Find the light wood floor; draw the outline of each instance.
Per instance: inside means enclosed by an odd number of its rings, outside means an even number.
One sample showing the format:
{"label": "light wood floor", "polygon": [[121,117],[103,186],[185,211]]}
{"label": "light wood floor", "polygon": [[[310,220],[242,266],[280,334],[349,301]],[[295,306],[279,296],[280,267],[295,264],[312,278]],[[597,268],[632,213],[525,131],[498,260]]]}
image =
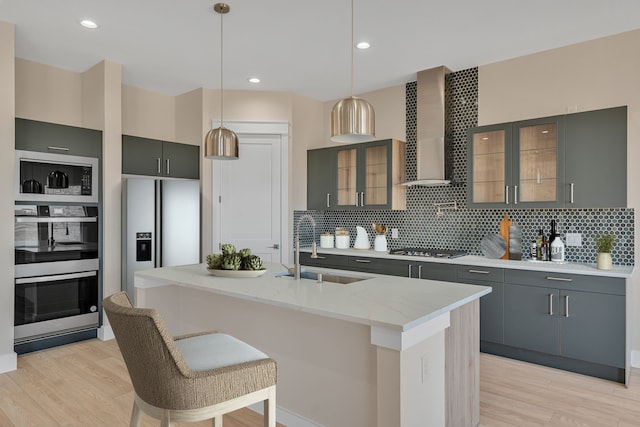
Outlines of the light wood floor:
{"label": "light wood floor", "polygon": [[[115,426],[128,426],[133,396],[131,384],[115,340],[105,342],[90,340],[83,342],[20,356],[18,360],[18,370],[0,375],[0,427]],[[630,389],[620,384],[483,354],[481,360],[481,427],[523,426],[640,427],[640,371],[634,370]],[[245,409],[225,416],[225,427],[262,427],[262,416]],[[159,422],[144,416],[143,427],[159,427]],[[211,426],[210,422],[183,424],[194,427]]]}

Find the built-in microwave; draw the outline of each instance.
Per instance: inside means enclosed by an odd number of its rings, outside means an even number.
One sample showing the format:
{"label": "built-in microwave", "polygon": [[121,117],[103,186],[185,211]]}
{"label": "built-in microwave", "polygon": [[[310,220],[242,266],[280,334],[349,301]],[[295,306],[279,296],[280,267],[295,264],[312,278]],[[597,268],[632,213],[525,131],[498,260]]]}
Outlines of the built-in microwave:
{"label": "built-in microwave", "polygon": [[16,150],[15,185],[15,201],[30,201],[97,203],[99,199],[98,189],[99,181],[97,158],[28,151]]}

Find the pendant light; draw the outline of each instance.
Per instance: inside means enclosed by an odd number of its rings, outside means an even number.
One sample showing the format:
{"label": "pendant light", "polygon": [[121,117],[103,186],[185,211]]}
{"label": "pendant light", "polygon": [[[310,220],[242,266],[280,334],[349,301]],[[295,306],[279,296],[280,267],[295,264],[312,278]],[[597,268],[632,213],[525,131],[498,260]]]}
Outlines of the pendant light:
{"label": "pendant light", "polygon": [[231,130],[224,127],[223,118],[223,52],[223,15],[228,13],[230,9],[229,5],[224,3],[216,3],[213,8],[216,13],[220,14],[220,45],[221,59],[220,82],[220,127],[209,130],[205,137],[205,158],[225,160],[233,160],[238,159],[238,152],[239,142],[236,133]]}
{"label": "pendant light", "polygon": [[351,1],[351,96],[338,101],[333,107],[331,114],[331,140],[335,142],[350,143],[370,141],[375,139],[375,114],[373,108],[366,100],[353,96],[354,76],[354,0]]}

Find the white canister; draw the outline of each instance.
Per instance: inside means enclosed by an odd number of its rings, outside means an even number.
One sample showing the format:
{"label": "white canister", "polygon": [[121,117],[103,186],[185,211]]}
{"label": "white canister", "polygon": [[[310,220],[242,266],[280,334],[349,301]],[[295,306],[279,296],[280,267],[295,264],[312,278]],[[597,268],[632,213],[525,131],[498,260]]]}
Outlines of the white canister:
{"label": "white canister", "polygon": [[341,249],[348,249],[349,247],[349,235],[336,235],[335,238],[335,242],[336,248]]}
{"label": "white canister", "polygon": [[334,235],[332,234],[326,233],[328,234],[322,234],[320,237],[320,247],[323,248],[333,248],[334,246]]}

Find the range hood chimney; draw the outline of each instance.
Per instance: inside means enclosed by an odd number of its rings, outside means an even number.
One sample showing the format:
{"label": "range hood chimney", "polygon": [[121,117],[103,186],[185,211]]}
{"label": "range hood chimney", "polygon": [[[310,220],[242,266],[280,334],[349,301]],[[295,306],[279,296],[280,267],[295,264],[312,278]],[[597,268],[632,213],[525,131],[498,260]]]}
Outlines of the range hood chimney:
{"label": "range hood chimney", "polygon": [[444,66],[434,68],[417,72],[417,139],[416,143],[417,171],[417,180],[404,183],[402,184],[408,186],[418,185],[425,186],[447,185],[451,182],[445,176],[445,76],[448,71]]}

